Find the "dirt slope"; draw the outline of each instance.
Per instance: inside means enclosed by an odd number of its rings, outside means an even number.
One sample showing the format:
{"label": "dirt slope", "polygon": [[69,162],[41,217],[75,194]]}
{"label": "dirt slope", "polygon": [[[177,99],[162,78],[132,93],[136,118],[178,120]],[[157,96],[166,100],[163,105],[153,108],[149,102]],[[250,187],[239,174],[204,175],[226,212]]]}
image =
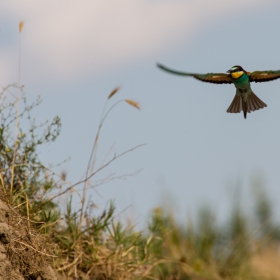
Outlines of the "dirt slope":
{"label": "dirt slope", "polygon": [[14,209],[10,208],[0,199],[0,279],[7,280],[21,280],[25,279],[40,280],[56,280],[58,279],[55,273],[48,263],[47,259],[48,259],[46,250],[44,247],[44,242],[41,238],[35,231],[31,229],[30,224],[27,219],[19,215]]}

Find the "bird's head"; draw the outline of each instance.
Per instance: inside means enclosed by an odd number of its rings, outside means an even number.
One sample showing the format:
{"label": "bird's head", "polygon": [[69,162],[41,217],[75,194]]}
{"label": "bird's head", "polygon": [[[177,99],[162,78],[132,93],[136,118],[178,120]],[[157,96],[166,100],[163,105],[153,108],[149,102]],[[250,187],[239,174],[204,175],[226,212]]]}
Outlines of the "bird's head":
{"label": "bird's head", "polygon": [[237,79],[240,77],[245,73],[247,73],[241,66],[237,65],[234,66],[230,68],[232,69],[230,69],[226,72],[230,74],[232,78]]}

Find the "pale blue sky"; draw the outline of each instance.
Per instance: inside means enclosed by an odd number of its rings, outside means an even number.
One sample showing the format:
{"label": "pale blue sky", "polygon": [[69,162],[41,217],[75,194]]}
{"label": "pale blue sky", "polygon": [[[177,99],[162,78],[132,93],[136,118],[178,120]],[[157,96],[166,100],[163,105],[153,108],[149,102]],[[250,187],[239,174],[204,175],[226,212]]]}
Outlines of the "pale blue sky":
{"label": "pale blue sky", "polygon": [[205,202],[213,206],[222,218],[226,215],[233,187],[238,183],[242,186],[245,202],[250,197],[252,176],[260,173],[264,177],[269,194],[278,205],[280,173],[280,118],[279,113],[280,93],[280,81],[252,85],[254,92],[269,106],[265,109],[252,113],[244,120],[242,114],[227,114],[226,111],[235,95],[234,85],[214,85],[165,73],[154,66],[158,62],[175,69],[200,73],[215,72],[225,72],[234,65],[238,64],[248,71],[280,69],[279,47],[280,38],[278,34],[280,1],[237,1],[232,2],[219,0],[189,1],[150,1],[146,0],[90,1],[79,2],[75,1],[24,1],[14,0],[1,4],[0,15],[0,72],[2,85],[16,82],[18,70],[18,23],[23,19],[25,23],[22,35],[22,81],[25,85],[25,91],[30,100],[40,93],[44,102],[36,112],[36,117],[41,120],[59,114],[63,124],[61,135],[57,141],[40,154],[45,162],[57,163],[70,156],[71,160],[58,170],[66,170],[73,184],[84,173],[104,103],[111,90],[118,86],[123,87],[110,102],[128,98],[138,101],[141,107],[141,112],[123,103],[118,105],[111,113],[105,123],[101,136],[98,160],[102,161],[113,144],[114,148],[109,157],[142,143],[147,145],[127,155],[101,173],[99,179],[113,173],[121,175],[143,169],[137,176],[109,183],[96,189],[102,198],[90,191],[94,200],[102,209],[109,199],[115,199],[119,212],[129,206],[124,215],[134,217],[136,223],[145,220],[149,211],[164,199],[171,201],[175,211],[184,217]]}

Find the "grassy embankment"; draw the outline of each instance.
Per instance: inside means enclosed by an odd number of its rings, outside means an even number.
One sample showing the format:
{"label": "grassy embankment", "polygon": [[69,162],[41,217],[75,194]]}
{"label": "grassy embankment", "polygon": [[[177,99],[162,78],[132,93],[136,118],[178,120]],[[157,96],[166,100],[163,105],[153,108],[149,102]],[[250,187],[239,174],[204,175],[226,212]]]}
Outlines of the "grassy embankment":
{"label": "grassy embankment", "polygon": [[[0,142],[1,150],[1,197],[18,216],[19,212],[26,221],[25,226],[27,232],[32,232],[30,242],[22,241],[20,246],[32,247],[40,260],[49,261],[61,275],[75,277],[86,274],[96,279],[249,279],[279,279],[277,264],[279,257],[277,248],[280,235],[278,224],[274,221],[272,206],[264,191],[264,187],[255,186],[254,200],[255,207],[252,215],[245,214],[240,204],[236,200],[228,221],[223,227],[217,224],[214,212],[207,208],[198,209],[198,215],[194,223],[179,224],[172,214],[168,213],[162,208],[157,208],[151,213],[147,227],[140,232],[129,225],[122,223],[114,218],[115,209],[112,202],[101,215],[96,216],[92,206],[94,201],[86,201],[87,193],[91,185],[90,180],[101,170],[127,152],[133,152],[132,149],[113,157],[96,169],[91,169],[95,162],[99,136],[104,121],[108,113],[118,102],[113,105],[104,115],[98,129],[84,180],[73,184],[67,181],[65,174],[58,175],[42,164],[37,154],[41,145],[54,141],[59,135],[61,124],[58,116],[42,130],[42,125],[36,126],[31,117],[32,107],[39,105],[40,101],[36,101],[30,106],[26,104],[26,100],[23,96],[22,112],[17,113],[17,101],[5,103],[5,94],[12,90],[9,86],[2,94]],[[14,254],[24,253],[24,258],[28,258],[24,250],[20,250],[15,245],[14,252],[11,248],[11,261],[17,261],[23,257],[14,258]],[[16,118],[21,118],[24,123],[25,116],[31,127],[22,131]],[[22,271],[30,273],[25,263],[14,263]],[[80,208],[74,207],[72,202],[74,196],[80,199]],[[12,138],[15,123],[18,131],[16,141]],[[124,101],[137,108],[138,104],[128,100]],[[65,209],[60,208],[61,200],[67,204]],[[117,93],[116,89],[109,96],[108,101]],[[80,194],[76,189],[83,184],[83,189]]]}

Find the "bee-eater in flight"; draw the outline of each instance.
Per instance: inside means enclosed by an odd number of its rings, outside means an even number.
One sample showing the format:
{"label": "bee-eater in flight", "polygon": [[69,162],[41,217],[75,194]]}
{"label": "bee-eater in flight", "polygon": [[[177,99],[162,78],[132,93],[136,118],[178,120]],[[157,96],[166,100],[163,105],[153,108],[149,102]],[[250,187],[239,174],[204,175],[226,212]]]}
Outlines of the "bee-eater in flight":
{"label": "bee-eater in flight", "polygon": [[160,64],[156,65],[163,70],[174,74],[193,77],[201,81],[206,82],[218,84],[222,84],[226,83],[229,84],[233,83],[236,88],[236,94],[232,102],[227,110],[228,113],[239,113],[243,110],[244,117],[246,120],[247,113],[267,107],[267,105],[255,95],[250,86],[250,82],[265,82],[273,80],[280,78],[280,70],[274,71],[260,71],[248,72],[244,70],[241,66],[237,65],[233,66],[230,70],[227,71],[228,74],[224,73],[214,73],[202,74],[182,72],[170,69]]}

